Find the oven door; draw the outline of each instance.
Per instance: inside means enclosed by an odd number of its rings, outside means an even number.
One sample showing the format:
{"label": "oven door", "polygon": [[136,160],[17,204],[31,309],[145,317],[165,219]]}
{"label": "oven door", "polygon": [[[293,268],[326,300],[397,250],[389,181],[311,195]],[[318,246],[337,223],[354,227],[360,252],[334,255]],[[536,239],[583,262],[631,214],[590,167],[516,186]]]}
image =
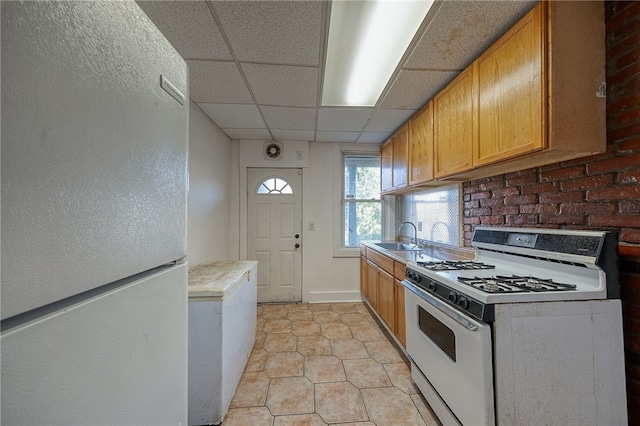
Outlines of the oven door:
{"label": "oven door", "polygon": [[428,383],[421,385],[419,380],[415,380],[427,399],[439,397],[440,401],[433,401],[433,405],[442,402],[462,425],[495,425],[491,330],[488,324],[475,320],[405,280],[401,283],[409,290],[405,291],[406,315],[406,349],[413,361]]}

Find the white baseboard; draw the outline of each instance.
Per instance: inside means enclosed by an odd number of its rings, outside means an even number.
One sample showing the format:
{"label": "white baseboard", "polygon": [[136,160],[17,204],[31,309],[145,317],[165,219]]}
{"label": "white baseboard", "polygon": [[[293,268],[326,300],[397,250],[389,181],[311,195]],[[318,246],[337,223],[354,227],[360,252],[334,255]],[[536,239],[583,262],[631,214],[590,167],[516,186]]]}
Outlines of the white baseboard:
{"label": "white baseboard", "polygon": [[310,292],[308,295],[308,300],[305,302],[312,303],[342,302],[362,302],[362,299],[360,291],[347,291],[343,292]]}

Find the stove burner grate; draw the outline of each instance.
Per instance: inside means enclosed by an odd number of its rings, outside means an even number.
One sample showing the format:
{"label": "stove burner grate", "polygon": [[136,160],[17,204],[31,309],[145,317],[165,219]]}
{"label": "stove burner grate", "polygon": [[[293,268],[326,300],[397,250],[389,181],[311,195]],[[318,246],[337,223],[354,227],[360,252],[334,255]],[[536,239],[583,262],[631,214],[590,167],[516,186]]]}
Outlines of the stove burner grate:
{"label": "stove burner grate", "polygon": [[571,284],[558,283],[550,279],[546,279],[529,276],[521,276],[513,275],[509,277],[505,276],[497,276],[489,278],[481,278],[476,276],[472,278],[464,277],[458,277],[458,281],[489,293],[502,293],[531,292],[566,291],[576,290],[576,286]]}
{"label": "stove burner grate", "polygon": [[433,261],[431,262],[418,262],[418,265],[430,270],[439,271],[462,270],[492,269],[496,268],[494,265],[490,265],[478,262],[468,261]]}

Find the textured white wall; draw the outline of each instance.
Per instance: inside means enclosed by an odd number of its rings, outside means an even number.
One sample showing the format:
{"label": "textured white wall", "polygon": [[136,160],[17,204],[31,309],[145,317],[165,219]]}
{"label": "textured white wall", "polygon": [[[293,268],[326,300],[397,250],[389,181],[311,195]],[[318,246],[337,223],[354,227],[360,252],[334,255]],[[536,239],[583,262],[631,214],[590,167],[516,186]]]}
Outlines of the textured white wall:
{"label": "textured white wall", "polygon": [[[303,222],[304,249],[303,254],[303,298],[311,302],[340,301],[349,301],[360,300],[359,283],[359,257],[333,257],[333,246],[334,222],[340,219],[334,215],[334,198],[340,196],[334,192],[334,156],[335,150],[334,143],[324,143],[310,142],[309,167],[304,171]],[[308,222],[314,222],[315,231],[308,231]]]}
{"label": "textured white wall", "polygon": [[191,267],[203,262],[214,260],[238,259],[231,252],[229,245],[231,222],[231,193],[232,168],[232,149],[233,143],[208,117],[195,103],[190,102],[189,145],[189,186],[187,227],[188,247],[188,260]]}

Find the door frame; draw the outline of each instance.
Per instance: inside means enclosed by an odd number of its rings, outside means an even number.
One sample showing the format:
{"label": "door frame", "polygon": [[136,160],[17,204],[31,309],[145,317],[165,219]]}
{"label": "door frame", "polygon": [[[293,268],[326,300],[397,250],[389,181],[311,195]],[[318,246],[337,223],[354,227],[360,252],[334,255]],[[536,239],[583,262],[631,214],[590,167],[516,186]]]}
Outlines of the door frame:
{"label": "door frame", "polygon": [[[308,222],[308,212],[306,211],[305,202],[304,188],[308,187],[308,177],[309,173],[306,172],[307,167],[277,167],[274,163],[274,167],[265,165],[250,167],[244,166],[240,166],[238,191],[240,195],[239,200],[239,206],[240,210],[239,215],[239,260],[247,260],[248,252],[248,198],[249,194],[248,183],[248,168],[294,169],[299,169],[302,173],[302,188],[301,203],[302,219],[301,240],[305,240],[307,229],[304,224]],[[305,282],[305,266],[307,262],[306,252],[303,246],[301,265],[301,277],[302,303],[307,303],[309,300],[309,289]]]}

